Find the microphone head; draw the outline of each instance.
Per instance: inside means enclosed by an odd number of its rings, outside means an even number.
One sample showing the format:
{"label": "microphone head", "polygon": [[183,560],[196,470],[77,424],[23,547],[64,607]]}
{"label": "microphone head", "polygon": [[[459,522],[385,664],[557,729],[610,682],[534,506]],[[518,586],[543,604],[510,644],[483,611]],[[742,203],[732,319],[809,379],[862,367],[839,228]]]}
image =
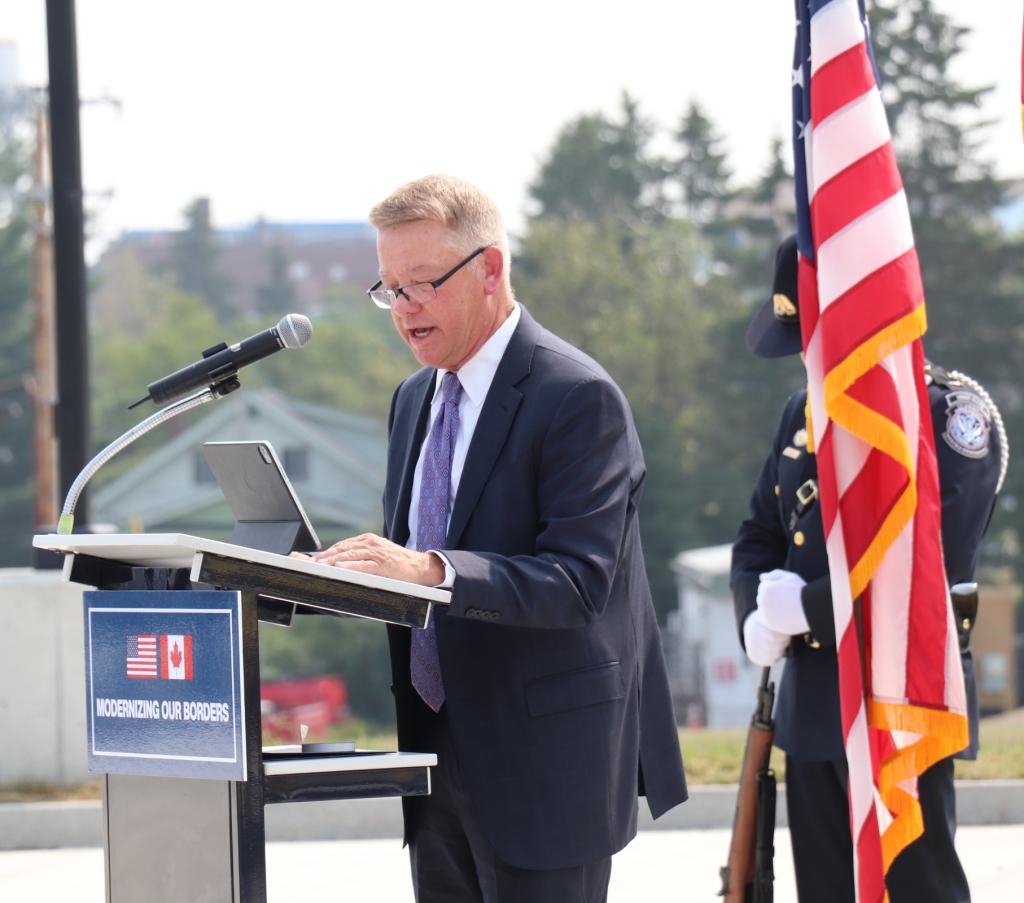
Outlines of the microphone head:
{"label": "microphone head", "polygon": [[301,347],[308,343],[312,336],[312,324],[308,317],[294,312],[283,317],[278,323],[276,327],[280,339],[284,348],[294,348]]}

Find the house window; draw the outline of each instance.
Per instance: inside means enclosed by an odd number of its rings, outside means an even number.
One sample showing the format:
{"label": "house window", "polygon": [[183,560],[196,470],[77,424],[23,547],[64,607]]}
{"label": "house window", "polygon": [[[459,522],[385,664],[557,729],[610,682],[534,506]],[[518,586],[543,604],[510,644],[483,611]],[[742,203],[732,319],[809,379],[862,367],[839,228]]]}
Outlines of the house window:
{"label": "house window", "polygon": [[197,451],[194,456],[194,483],[201,485],[205,485],[216,484],[216,479],[211,469],[205,456],[201,451]]}
{"label": "house window", "polygon": [[309,454],[307,448],[291,448],[284,450],[283,467],[290,480],[297,483],[307,481],[309,468]]}

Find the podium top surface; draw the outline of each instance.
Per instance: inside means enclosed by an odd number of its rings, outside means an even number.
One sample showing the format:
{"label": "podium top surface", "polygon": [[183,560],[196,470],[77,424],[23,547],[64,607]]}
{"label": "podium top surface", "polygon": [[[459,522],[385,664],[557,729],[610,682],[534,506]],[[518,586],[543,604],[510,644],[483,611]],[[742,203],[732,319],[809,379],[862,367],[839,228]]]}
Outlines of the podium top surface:
{"label": "podium top surface", "polygon": [[450,602],[450,591],[317,563],[307,559],[301,559],[180,533],[160,534],[46,534],[33,537],[33,547],[62,553],[81,554],[140,567],[191,568],[198,554],[208,554],[266,565],[300,575],[304,574],[423,599],[435,603],[446,604]]}

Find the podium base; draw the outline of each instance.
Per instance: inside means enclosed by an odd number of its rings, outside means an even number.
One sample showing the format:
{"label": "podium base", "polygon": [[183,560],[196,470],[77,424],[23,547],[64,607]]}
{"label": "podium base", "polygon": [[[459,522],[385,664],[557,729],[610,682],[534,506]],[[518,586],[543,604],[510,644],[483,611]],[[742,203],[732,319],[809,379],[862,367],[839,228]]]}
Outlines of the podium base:
{"label": "podium base", "polygon": [[[244,806],[244,785],[233,782],[150,777],[104,774],[105,858],[108,903],[175,903],[185,900],[213,903],[240,901],[263,903],[266,899],[265,854],[262,825],[263,807]],[[258,843],[238,843],[246,836],[258,836]],[[247,830],[239,830],[239,818],[248,820]],[[251,823],[252,818],[262,823],[258,826]]]}

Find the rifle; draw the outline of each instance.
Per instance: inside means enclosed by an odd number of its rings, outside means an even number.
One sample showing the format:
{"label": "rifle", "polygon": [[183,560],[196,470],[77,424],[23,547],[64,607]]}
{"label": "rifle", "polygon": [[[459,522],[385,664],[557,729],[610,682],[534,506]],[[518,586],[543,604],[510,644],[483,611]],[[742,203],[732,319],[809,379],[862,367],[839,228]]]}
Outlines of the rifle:
{"label": "rifle", "polygon": [[770,758],[774,729],[772,714],[775,684],[769,681],[770,669],[764,667],[757,693],[757,704],[752,717],[745,747],[727,865],[720,869],[722,885],[719,895],[725,898],[725,903],[773,903],[773,869],[776,796],[776,778],[770,767]]}

